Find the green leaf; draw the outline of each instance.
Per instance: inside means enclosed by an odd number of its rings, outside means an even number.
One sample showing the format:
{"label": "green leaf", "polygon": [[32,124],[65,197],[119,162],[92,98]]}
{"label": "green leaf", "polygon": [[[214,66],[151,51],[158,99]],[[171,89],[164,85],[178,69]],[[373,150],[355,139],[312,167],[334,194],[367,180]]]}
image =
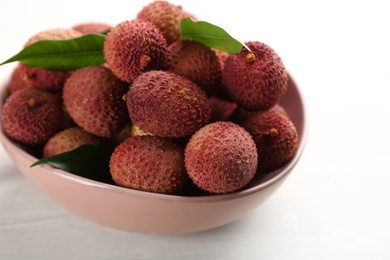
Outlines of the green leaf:
{"label": "green leaf", "polygon": [[231,54],[239,53],[242,49],[244,47],[250,51],[250,49],[244,44],[230,36],[225,30],[221,28],[210,23],[204,21],[200,21],[196,22],[190,18],[186,18],[181,21],[181,34],[182,38],[191,40],[199,42],[209,47],[221,50]]}
{"label": "green leaf", "polygon": [[32,167],[43,164],[48,164],[54,167],[77,175],[83,177],[98,181],[104,181],[110,180],[111,177],[109,169],[109,162],[112,151],[106,147],[101,145],[91,144],[86,144],[78,147],[73,150],[63,153],[49,157],[44,158],[39,160],[31,165],[30,167]]}
{"label": "green leaf", "polygon": [[59,40],[44,40],[36,42],[24,48],[24,49],[14,56],[0,64],[0,66],[12,62],[19,61],[29,66],[42,68],[48,70],[59,70],[63,71],[72,70],[88,66],[97,65],[105,63],[103,48],[105,37],[103,34],[85,34],[85,35],[71,39]]}

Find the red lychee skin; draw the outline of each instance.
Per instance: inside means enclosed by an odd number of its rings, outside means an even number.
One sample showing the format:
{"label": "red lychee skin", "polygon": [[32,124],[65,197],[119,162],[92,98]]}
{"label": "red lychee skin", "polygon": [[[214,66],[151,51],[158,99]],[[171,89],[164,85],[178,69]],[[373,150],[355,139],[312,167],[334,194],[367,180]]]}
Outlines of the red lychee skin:
{"label": "red lychee skin", "polygon": [[[28,66],[20,62],[20,72],[25,83],[29,87],[35,87],[40,89],[47,90],[53,92],[57,92],[62,90],[65,81],[70,74],[66,71],[56,71],[46,70],[41,68]],[[40,32],[34,35],[26,42],[24,46],[26,47],[36,42],[43,40],[60,40],[74,38],[83,35],[78,31],[71,29],[64,29],[60,28],[58,29],[52,29]]]}
{"label": "red lychee skin", "polygon": [[171,194],[175,194],[179,192],[187,181],[189,179],[184,166],[184,148],[176,144],[173,140],[155,136],[134,136],[127,139],[118,146],[116,148],[112,154],[109,165],[111,174],[114,181],[117,185],[133,189],[158,193]]}
{"label": "red lychee skin", "polygon": [[20,72],[25,85],[28,87],[32,87],[53,92],[59,92],[61,91],[66,80],[70,74],[68,71],[55,71],[47,70],[37,67],[31,67],[21,63],[20,66]]}
{"label": "red lychee skin", "polygon": [[84,144],[103,144],[103,140],[87,132],[81,128],[77,127],[72,127],[59,132],[49,139],[43,148],[43,157],[48,157],[52,156],[72,150]]}
{"label": "red lychee skin", "polygon": [[229,119],[231,121],[238,124],[242,124],[248,117],[253,116],[256,114],[264,113],[273,111],[277,113],[279,113],[289,118],[289,116],[287,112],[280,104],[277,104],[265,111],[248,111],[241,108],[237,108],[231,115]]}
{"label": "red lychee skin", "polygon": [[113,27],[110,25],[105,23],[97,22],[88,22],[84,23],[78,24],[73,27],[73,29],[78,31],[82,33],[82,34],[97,33],[103,33],[111,29]]}
{"label": "red lychee skin", "polygon": [[288,87],[287,82],[288,76],[282,60],[274,50],[266,44],[257,41],[245,43],[250,48],[251,53],[244,47],[240,53],[230,55],[226,60],[222,74],[223,85],[227,92],[231,97],[241,107],[249,111],[262,111],[267,110],[279,102],[286,92]]}
{"label": "red lychee skin", "polygon": [[154,26],[148,22],[135,19],[134,20],[122,22],[113,27],[107,35],[104,44],[103,52],[108,66],[118,78],[130,83],[143,72],[154,70],[164,70],[168,68],[167,51],[167,44],[165,39],[161,32]]}
{"label": "red lychee skin", "polygon": [[128,84],[118,79],[108,68],[101,66],[90,66],[74,71],[65,83],[63,90],[63,98],[65,109],[76,124],[88,132],[100,137],[111,137],[118,132],[128,123],[129,119],[125,103],[122,98],[126,93],[128,89]]}
{"label": "red lychee skin", "polygon": [[211,109],[211,116],[209,122],[209,123],[219,121],[229,121],[231,117],[231,116],[237,109],[237,104],[233,102],[228,101],[215,96],[213,96],[209,98],[209,102]]}
{"label": "red lychee skin", "polygon": [[208,122],[211,111],[206,94],[194,83],[183,77],[173,73],[165,71],[152,71],[144,73],[134,80],[127,94],[127,105],[129,114],[132,122],[144,131],[158,136],[167,137],[182,137],[191,135]]}
{"label": "red lychee skin", "polygon": [[180,40],[181,33],[180,28],[180,23],[182,19],[189,17],[196,19],[193,15],[184,10],[181,6],[172,4],[167,1],[155,1],[143,7],[143,8],[137,15],[137,19],[147,21],[151,23],[157,27],[163,34],[166,40],[168,45],[176,41]]}
{"label": "red lychee skin", "polygon": [[222,69],[223,69],[226,61],[229,56],[229,53],[226,52],[218,49],[213,49],[213,50],[216,54],[219,60],[219,61],[221,68]]}
{"label": "red lychee skin", "polygon": [[28,87],[26,83],[23,78],[23,73],[22,75],[20,66],[19,64],[13,71],[11,75],[10,81],[8,87],[8,93],[11,94],[21,89]]}
{"label": "red lychee skin", "polygon": [[185,166],[190,177],[198,187],[212,193],[227,193],[236,191],[244,187],[251,181],[255,174],[258,162],[258,156],[253,138],[245,129],[231,122],[224,122],[220,121],[209,124],[199,130],[192,136],[185,149]]}
{"label": "red lychee skin", "polygon": [[3,107],[2,114],[2,123],[3,129],[8,136],[21,143],[32,146],[36,146],[45,144],[49,138],[53,136],[61,127],[63,113],[61,100],[59,96],[45,91],[33,88],[24,88],[12,94],[6,101]]}
{"label": "red lychee skin", "polygon": [[247,117],[242,125],[253,137],[256,144],[259,157],[258,172],[263,173],[278,169],[284,165],[294,157],[298,148],[298,134],[293,122],[285,115],[275,110],[271,110],[263,113],[257,113]]}
{"label": "red lychee skin", "polygon": [[73,29],[63,28],[53,28],[55,29],[51,29],[43,31],[42,31],[30,37],[26,43],[25,42],[25,47],[39,41],[44,40],[60,40],[73,38],[81,36],[80,32]]}
{"label": "red lychee skin", "polygon": [[209,96],[214,95],[220,92],[222,77],[222,72],[219,59],[214,51],[210,48],[200,43],[193,41],[185,40],[183,41],[178,41],[172,44],[168,47],[169,53],[170,66],[169,71],[185,77],[199,86]]}
{"label": "red lychee skin", "polygon": [[133,126],[130,121],[121,129],[121,130],[112,137],[110,138],[111,146],[114,147],[115,147],[121,143],[125,140],[132,135],[132,130]]}

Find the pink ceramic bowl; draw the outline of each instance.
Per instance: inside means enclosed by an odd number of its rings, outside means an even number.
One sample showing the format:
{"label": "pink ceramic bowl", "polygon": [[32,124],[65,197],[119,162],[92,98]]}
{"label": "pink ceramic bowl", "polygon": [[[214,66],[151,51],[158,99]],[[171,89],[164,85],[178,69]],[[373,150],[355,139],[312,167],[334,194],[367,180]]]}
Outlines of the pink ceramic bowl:
{"label": "pink ceramic bowl", "polygon": [[[0,139],[6,151],[24,176],[64,207],[78,214],[91,221],[102,225],[121,230],[145,233],[166,234],[178,234],[196,232],[218,227],[234,221],[248,214],[275,192],[293,169],[298,161],[303,151],[307,136],[307,123],[304,103],[298,87],[291,77],[289,83],[289,90],[281,102],[282,106],[286,109],[295,125],[300,136],[298,152],[295,157],[283,168],[264,176],[255,178],[247,188],[241,191],[223,195],[201,196],[184,196],[166,195],[133,190],[91,180],[45,165],[29,168],[37,159],[22,149],[0,131]],[[5,98],[4,87],[1,96],[1,106]]]}

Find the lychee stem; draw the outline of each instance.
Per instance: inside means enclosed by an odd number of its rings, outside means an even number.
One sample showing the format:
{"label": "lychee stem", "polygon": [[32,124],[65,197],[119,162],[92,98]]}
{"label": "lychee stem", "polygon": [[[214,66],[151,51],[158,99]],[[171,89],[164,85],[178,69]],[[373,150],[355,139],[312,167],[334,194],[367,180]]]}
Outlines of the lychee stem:
{"label": "lychee stem", "polygon": [[27,103],[28,107],[33,108],[39,105],[39,103],[37,99],[33,97],[31,99],[30,97],[27,101]]}
{"label": "lychee stem", "polygon": [[275,137],[279,134],[277,129],[273,128],[269,130],[269,136],[274,137]]}
{"label": "lychee stem", "polygon": [[36,78],[37,74],[36,76],[36,73],[30,72],[32,73],[26,73],[23,75],[23,79],[26,80],[28,80]]}
{"label": "lychee stem", "polygon": [[256,60],[256,57],[254,53],[253,52],[249,52],[246,56],[246,62],[251,64],[255,62],[254,61]]}
{"label": "lychee stem", "polygon": [[140,58],[140,69],[142,70],[146,68],[151,61],[151,57],[145,54],[143,54]]}

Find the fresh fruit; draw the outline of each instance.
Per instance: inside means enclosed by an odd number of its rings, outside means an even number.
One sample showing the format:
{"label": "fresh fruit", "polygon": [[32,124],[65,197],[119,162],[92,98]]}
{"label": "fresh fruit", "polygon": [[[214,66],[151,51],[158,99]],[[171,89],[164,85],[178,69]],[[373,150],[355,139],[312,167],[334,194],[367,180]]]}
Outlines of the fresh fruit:
{"label": "fresh fruit", "polygon": [[127,94],[127,105],[129,114],[132,122],[146,132],[163,137],[181,137],[191,135],[207,123],[210,117],[211,110],[206,95],[199,87],[189,80],[183,77],[173,73],[164,71],[150,71],[142,74],[134,80]]}
{"label": "fresh fruit", "polygon": [[209,98],[209,102],[211,110],[211,114],[210,118],[209,123],[219,121],[230,121],[230,119],[232,115],[237,109],[237,104],[233,102],[214,96],[213,96]]}
{"label": "fresh fruit", "polygon": [[280,104],[277,104],[265,111],[248,111],[243,109],[239,107],[232,113],[229,119],[229,120],[238,124],[240,124],[244,122],[248,117],[253,116],[257,114],[262,113],[274,111],[274,112],[279,113],[287,117],[289,117],[288,113],[286,111]]}
{"label": "fresh fruit", "polygon": [[206,125],[198,131],[192,136],[185,149],[185,166],[190,177],[197,186],[211,193],[229,193],[240,189],[244,187],[251,181],[255,174],[258,162],[258,156],[255,143],[251,135],[243,128],[238,125],[231,122],[224,122],[220,121]]}
{"label": "fresh fruit", "polygon": [[221,86],[222,74],[219,59],[214,51],[210,48],[198,42],[186,40],[178,41],[169,46],[170,67],[169,70],[170,71],[187,78],[199,86],[209,96],[214,95],[220,91]]}
{"label": "fresh fruit", "polygon": [[101,66],[90,66],[74,71],[67,80],[63,89],[63,98],[65,109],[76,124],[88,132],[100,137],[111,137],[122,129],[129,120],[126,108],[126,104],[122,98],[128,89],[128,84],[118,79],[108,68]]}
{"label": "fresh fruit", "polygon": [[[49,43],[64,50],[63,60],[51,59],[45,63],[59,62],[64,71],[50,71],[39,68],[42,64],[35,64],[34,53],[32,59],[17,55],[1,64],[17,60],[31,65],[20,63],[14,70],[6,89],[8,96],[4,106],[2,118],[4,132],[25,147],[27,152],[36,157],[48,157],[72,150],[83,144],[103,144],[110,149],[103,152],[108,155],[115,149],[109,164],[105,160],[106,174],[109,165],[112,178],[108,183],[139,190],[185,196],[202,196],[234,192],[248,186],[256,174],[262,174],[282,167],[296,155],[299,137],[294,125],[279,102],[286,93],[288,85],[288,75],[281,59],[271,47],[259,41],[248,41],[244,46],[224,33],[222,29],[207,23],[192,22],[186,17],[195,18],[181,7],[165,1],[156,0],[141,9],[133,20],[126,20],[114,26],[103,23],[78,23],[70,29],[57,29],[42,31],[26,41],[25,48],[40,40],[65,40],[91,33],[100,35],[90,35],[75,40]],[[71,71],[75,67],[66,65],[78,55],[85,64],[83,68]],[[102,152],[101,146],[89,146],[97,148],[97,153]],[[96,61],[102,65],[95,67]]]}
{"label": "fresh fruit", "polygon": [[[61,91],[63,87],[65,81],[69,75],[69,71],[55,71],[47,70],[37,67],[28,66],[22,63],[20,63],[19,67],[21,75],[27,87],[34,87],[55,92]],[[82,35],[80,32],[72,29],[50,29],[38,33],[29,38],[29,40],[25,43],[25,47],[42,40],[62,40],[77,37]]]}
{"label": "fresh fruit", "polygon": [[24,45],[25,47],[42,40],[59,40],[70,39],[72,38],[81,36],[81,33],[73,29],[63,28],[57,28],[53,29],[50,29],[39,32],[30,37]]}
{"label": "fresh fruit", "polygon": [[70,74],[68,71],[55,71],[47,70],[36,67],[31,67],[21,63],[20,66],[20,72],[25,83],[26,87],[33,87],[53,92],[60,92],[62,89],[65,81]]}
{"label": "fresh fruit", "polygon": [[262,111],[267,110],[275,105],[283,97],[287,90],[287,80],[288,78],[286,70],[279,55],[270,47],[262,42],[254,41],[246,42],[251,51],[249,51],[244,47],[240,53],[230,55],[226,60],[222,74],[223,85],[227,92],[231,97],[241,107],[250,111]]}
{"label": "fresh fruit", "polygon": [[73,127],[61,131],[56,134],[49,139],[43,148],[43,152],[42,157],[48,157],[72,150],[84,144],[103,144],[103,140],[87,132],[81,128],[77,127]]}
{"label": "fresh fruit", "polygon": [[247,117],[241,125],[253,136],[256,144],[259,157],[258,172],[263,173],[271,171],[283,166],[295,156],[298,148],[298,134],[293,122],[285,115],[275,110],[271,110],[263,113],[256,113]]}
{"label": "fresh fruit", "polygon": [[98,22],[88,22],[84,23],[81,23],[74,26],[73,29],[78,31],[82,33],[82,34],[95,33],[103,33],[109,31],[112,27],[112,26],[106,23]]}
{"label": "fresh fruit", "polygon": [[218,57],[221,68],[222,69],[223,69],[226,61],[229,56],[229,53],[226,52],[218,49],[213,49],[217,56]]}
{"label": "fresh fruit", "polygon": [[180,30],[180,21],[185,18],[190,17],[194,18],[194,16],[184,10],[181,6],[175,5],[167,1],[155,1],[143,7],[137,15],[137,19],[149,22],[158,28],[163,34],[166,40],[168,45],[176,41],[180,40],[181,31]]}
{"label": "fresh fruit", "polygon": [[135,136],[127,139],[118,146],[111,155],[110,164],[110,170],[113,180],[117,185],[129,188],[146,191],[169,194],[175,194],[179,192],[188,179],[184,165],[184,149],[172,140],[154,136]]}
{"label": "fresh fruit", "polygon": [[143,72],[154,70],[162,70],[167,69],[168,64],[167,55],[167,44],[165,39],[161,32],[154,26],[148,22],[135,19],[134,20],[122,22],[113,27],[107,35],[104,44],[104,56],[108,66],[118,78],[129,83],[130,83]]}
{"label": "fresh fruit", "polygon": [[2,126],[5,133],[15,140],[21,143],[32,146],[36,146],[45,144],[49,138],[57,132],[61,126],[63,114],[61,100],[59,96],[40,89],[32,88],[24,88],[10,95],[3,106],[2,115]]}
{"label": "fresh fruit", "polygon": [[8,85],[8,93],[11,94],[17,91],[26,87],[27,87],[27,85],[21,72],[21,68],[20,63],[12,72],[9,84]]}
{"label": "fresh fruit", "polygon": [[121,130],[109,139],[112,147],[115,147],[125,140],[129,137],[131,136],[132,130],[132,125],[130,121],[121,129]]}

